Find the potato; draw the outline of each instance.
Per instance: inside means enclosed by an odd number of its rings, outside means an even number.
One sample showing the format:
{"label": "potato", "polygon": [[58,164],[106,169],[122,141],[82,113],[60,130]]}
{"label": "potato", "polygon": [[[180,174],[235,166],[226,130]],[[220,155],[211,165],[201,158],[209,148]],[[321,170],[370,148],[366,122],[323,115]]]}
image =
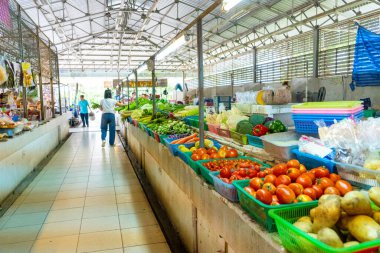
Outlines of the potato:
{"label": "potato", "polygon": [[319,230],[317,235],[317,239],[326,244],[336,248],[341,248],[343,247],[343,243],[338,235],[333,229],[329,228],[323,228]]}
{"label": "potato", "polygon": [[326,195],[322,195],[318,201],[318,205],[322,205],[327,201],[334,199],[335,200],[339,200],[340,202],[341,198],[341,197],[337,195],[333,195],[327,194]]}
{"label": "potato", "polygon": [[373,216],[372,216],[375,221],[379,224],[380,224],[380,211],[377,211],[373,213]]}
{"label": "potato", "polygon": [[332,197],[328,197],[330,198],[326,198],[313,210],[311,210],[311,214],[313,217],[313,230],[316,234],[320,229],[328,227],[328,228],[332,227],[336,224],[340,217],[341,212],[340,205],[340,198]]}
{"label": "potato", "polygon": [[356,245],[360,244],[359,243],[358,241],[352,241],[344,243],[344,247],[347,248],[345,247],[350,247]]}
{"label": "potato", "polygon": [[372,202],[373,201],[379,208],[380,206],[380,187],[372,187],[368,192],[369,196]]}
{"label": "potato", "polygon": [[304,216],[300,218],[296,221],[299,222],[305,222],[312,223],[311,217],[307,216]]}
{"label": "potato", "polygon": [[364,215],[358,215],[354,216],[345,218],[347,221],[347,225],[348,229],[352,236],[353,236],[360,242],[370,241],[378,239],[380,239],[380,226],[375,220],[368,216]]}
{"label": "potato", "polygon": [[352,191],[350,192],[349,192],[342,198],[341,202],[341,206],[343,210],[344,211],[349,215],[371,215],[372,211],[369,199],[362,193],[358,191]]}
{"label": "potato", "polygon": [[301,221],[297,221],[292,225],[296,227],[304,232],[308,233],[312,232],[312,223],[310,222]]}

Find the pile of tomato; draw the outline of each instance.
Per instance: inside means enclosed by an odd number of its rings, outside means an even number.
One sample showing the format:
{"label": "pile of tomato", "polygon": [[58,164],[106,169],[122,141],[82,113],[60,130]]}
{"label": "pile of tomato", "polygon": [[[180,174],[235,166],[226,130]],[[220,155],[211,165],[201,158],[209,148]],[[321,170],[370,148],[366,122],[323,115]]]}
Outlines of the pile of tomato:
{"label": "pile of tomato", "polygon": [[238,153],[235,149],[229,148],[227,146],[223,146],[218,150],[214,147],[211,148],[207,150],[204,148],[199,148],[193,151],[191,157],[192,161],[205,160],[211,159],[226,158],[233,158],[238,157]]}
{"label": "pile of tomato", "polygon": [[256,177],[251,179],[248,186],[244,188],[246,191],[257,199],[265,204],[272,205],[287,204],[301,202],[306,202],[318,199],[325,194],[333,194],[343,196],[348,192],[353,190],[350,183],[344,180],[342,180],[340,176],[334,173],[330,174],[329,170],[324,167],[320,167],[307,171],[304,165],[300,164],[298,160],[291,160],[286,163],[278,164],[272,168],[259,172]]}
{"label": "pile of tomato", "polygon": [[221,178],[224,182],[229,183],[234,180],[250,179],[251,178],[256,177],[261,167],[257,162],[247,159],[236,159],[232,160],[226,159],[219,159],[208,162],[203,163],[203,167],[204,166],[211,171],[220,171],[220,175],[217,177]]}

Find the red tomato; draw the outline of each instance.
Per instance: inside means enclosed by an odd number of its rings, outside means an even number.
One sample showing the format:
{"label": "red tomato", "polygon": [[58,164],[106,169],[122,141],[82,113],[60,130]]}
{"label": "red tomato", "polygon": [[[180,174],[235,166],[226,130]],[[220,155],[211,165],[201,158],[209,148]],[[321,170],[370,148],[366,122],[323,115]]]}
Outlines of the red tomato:
{"label": "red tomato", "polygon": [[257,176],[261,178],[264,178],[267,174],[263,171],[259,171],[261,172],[258,172]]}
{"label": "red tomato", "polygon": [[247,170],[247,173],[246,173],[249,178],[252,178],[257,176],[257,171],[252,169]]}
{"label": "red tomato", "polygon": [[302,194],[298,196],[297,199],[298,203],[303,202],[309,202],[313,200],[310,196],[303,194]]}
{"label": "red tomato", "polygon": [[339,191],[342,196],[343,196],[347,193],[351,191],[352,191],[352,185],[348,182],[344,180],[338,180],[335,184],[335,186]]}
{"label": "red tomato", "polygon": [[303,192],[303,194],[308,196],[313,200],[315,200],[317,198],[317,194],[316,190],[310,187],[311,188],[305,188]]}
{"label": "red tomato", "polygon": [[210,159],[210,155],[209,155],[206,153],[202,155],[201,158],[202,160],[206,160]]}
{"label": "red tomato", "polygon": [[304,189],[302,185],[298,183],[292,183],[288,185],[289,188],[293,190],[293,191],[296,195],[297,196],[301,194],[302,194]]}
{"label": "red tomato", "polygon": [[276,178],[276,176],[272,174],[268,175],[266,175],[264,179],[264,183],[270,183],[275,184]]}
{"label": "red tomato", "polygon": [[224,145],[219,149],[222,150],[228,151],[228,147]]}
{"label": "red tomato", "polygon": [[282,163],[275,165],[273,168],[273,174],[277,176],[284,175],[286,174],[287,170],[287,165],[283,163]]}
{"label": "red tomato", "polygon": [[333,182],[334,184],[339,180],[342,178],[338,175],[334,173],[332,173],[332,175],[331,173],[329,177]]}
{"label": "red tomato", "polygon": [[300,162],[297,160],[296,159],[292,159],[293,160],[289,160],[287,163],[287,167],[290,168],[294,168],[299,169],[300,165]]}
{"label": "red tomato", "polygon": [[263,184],[262,189],[265,189],[271,193],[271,194],[275,194],[276,193],[276,189],[275,185],[274,185],[271,183],[264,183],[264,186]]}
{"label": "red tomato", "polygon": [[217,153],[216,149],[214,148],[210,148],[207,152],[207,154],[212,155],[210,154]]}
{"label": "red tomato", "polygon": [[265,182],[261,179],[263,178],[256,177],[254,178],[252,178],[249,183],[250,187],[254,189],[256,191],[262,188],[262,187],[264,183]]}
{"label": "red tomato", "polygon": [[324,167],[320,167],[316,168],[314,174],[316,178],[330,177],[329,176],[329,170],[323,166]]}
{"label": "red tomato", "polygon": [[288,185],[291,183],[291,180],[289,176],[285,175],[281,175],[277,177],[275,181],[275,185],[277,186],[281,184]]}
{"label": "red tomato", "polygon": [[191,155],[191,159],[194,161],[197,161],[201,159],[201,156],[195,153]]}
{"label": "red tomato", "polygon": [[330,179],[326,177],[322,177],[324,178],[317,179],[317,185],[318,185],[323,189],[321,190],[325,190],[327,187],[331,187],[335,185],[334,184],[331,179]]}
{"label": "red tomato", "polygon": [[240,169],[238,172],[239,176],[242,177],[246,177],[247,174],[245,169]]}
{"label": "red tomato", "polygon": [[307,172],[306,167],[302,164],[301,163],[299,169],[301,173],[302,174],[306,172]]}
{"label": "red tomato", "polygon": [[321,187],[317,185],[313,185],[312,188],[315,190],[316,194],[316,199],[318,199],[323,195],[323,191]]}
{"label": "red tomato", "polygon": [[276,186],[278,190],[278,188],[284,188],[282,187],[289,188],[289,186],[284,184],[279,184],[281,185]]}
{"label": "red tomato", "polygon": [[314,173],[310,171],[311,172],[307,172],[304,174],[311,178],[312,182],[313,185],[316,181],[316,178]]}
{"label": "red tomato", "polygon": [[292,182],[296,181],[296,180],[301,174],[300,170],[292,167],[287,170],[287,174],[290,178]]}
{"label": "red tomato", "polygon": [[313,183],[312,184],[312,180],[307,174],[303,174],[297,178],[296,183],[299,183],[300,184],[305,188],[311,187]]}
{"label": "red tomato", "polygon": [[277,195],[272,195],[272,203],[275,202],[279,202]]}
{"label": "red tomato", "polygon": [[211,159],[215,159],[220,158],[218,154],[219,153],[214,152],[216,153],[211,153],[210,157]]}
{"label": "red tomato", "polygon": [[226,157],[230,158],[234,158],[238,156],[238,152],[234,149],[231,149],[227,151],[227,153]]}
{"label": "red tomato", "polygon": [[201,156],[205,154],[207,154],[207,150],[204,148],[199,148],[197,151],[197,153]]}
{"label": "red tomato", "polygon": [[294,192],[288,187],[280,187],[282,188],[277,188],[276,193],[277,196],[279,200],[279,203],[284,204],[294,203],[293,202],[296,197]]}
{"label": "red tomato", "polygon": [[228,169],[225,168],[220,171],[220,176],[223,178],[230,178],[232,173],[230,173],[232,172]]}
{"label": "red tomato", "polygon": [[268,205],[271,204],[272,200],[272,194],[268,191],[264,189],[259,189],[256,193],[256,198],[263,203]]}
{"label": "red tomato", "polygon": [[326,188],[325,187],[324,194],[339,195],[339,196],[341,195],[339,190],[336,188],[332,186],[330,186]]}
{"label": "red tomato", "polygon": [[255,190],[249,186],[245,187],[244,186],[244,190],[249,193],[249,194],[253,196],[255,192]]}
{"label": "red tomato", "polygon": [[225,158],[227,154],[227,151],[226,151],[222,149],[221,148],[218,152],[219,157],[221,158]]}

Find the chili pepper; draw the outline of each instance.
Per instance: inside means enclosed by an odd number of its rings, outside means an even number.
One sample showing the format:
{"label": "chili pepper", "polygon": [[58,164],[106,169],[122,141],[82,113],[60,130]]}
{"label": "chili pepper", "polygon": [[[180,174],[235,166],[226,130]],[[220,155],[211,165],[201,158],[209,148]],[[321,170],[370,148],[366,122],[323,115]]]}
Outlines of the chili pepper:
{"label": "chili pepper", "polygon": [[269,129],[263,125],[261,124],[257,125],[253,128],[253,134],[254,136],[258,136],[259,137],[264,135],[268,133],[269,131]]}
{"label": "chili pepper", "polygon": [[274,121],[270,123],[269,128],[270,133],[273,133],[286,132],[287,130],[286,126],[279,120],[274,120]]}

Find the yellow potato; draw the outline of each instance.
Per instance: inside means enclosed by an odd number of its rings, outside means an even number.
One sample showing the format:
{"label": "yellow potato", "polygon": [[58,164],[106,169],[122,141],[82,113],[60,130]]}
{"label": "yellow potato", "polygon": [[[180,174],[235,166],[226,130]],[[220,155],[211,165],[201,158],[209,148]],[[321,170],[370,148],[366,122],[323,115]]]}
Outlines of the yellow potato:
{"label": "yellow potato", "polygon": [[372,202],[373,201],[379,208],[380,206],[380,187],[372,187],[368,192],[369,196]]}

